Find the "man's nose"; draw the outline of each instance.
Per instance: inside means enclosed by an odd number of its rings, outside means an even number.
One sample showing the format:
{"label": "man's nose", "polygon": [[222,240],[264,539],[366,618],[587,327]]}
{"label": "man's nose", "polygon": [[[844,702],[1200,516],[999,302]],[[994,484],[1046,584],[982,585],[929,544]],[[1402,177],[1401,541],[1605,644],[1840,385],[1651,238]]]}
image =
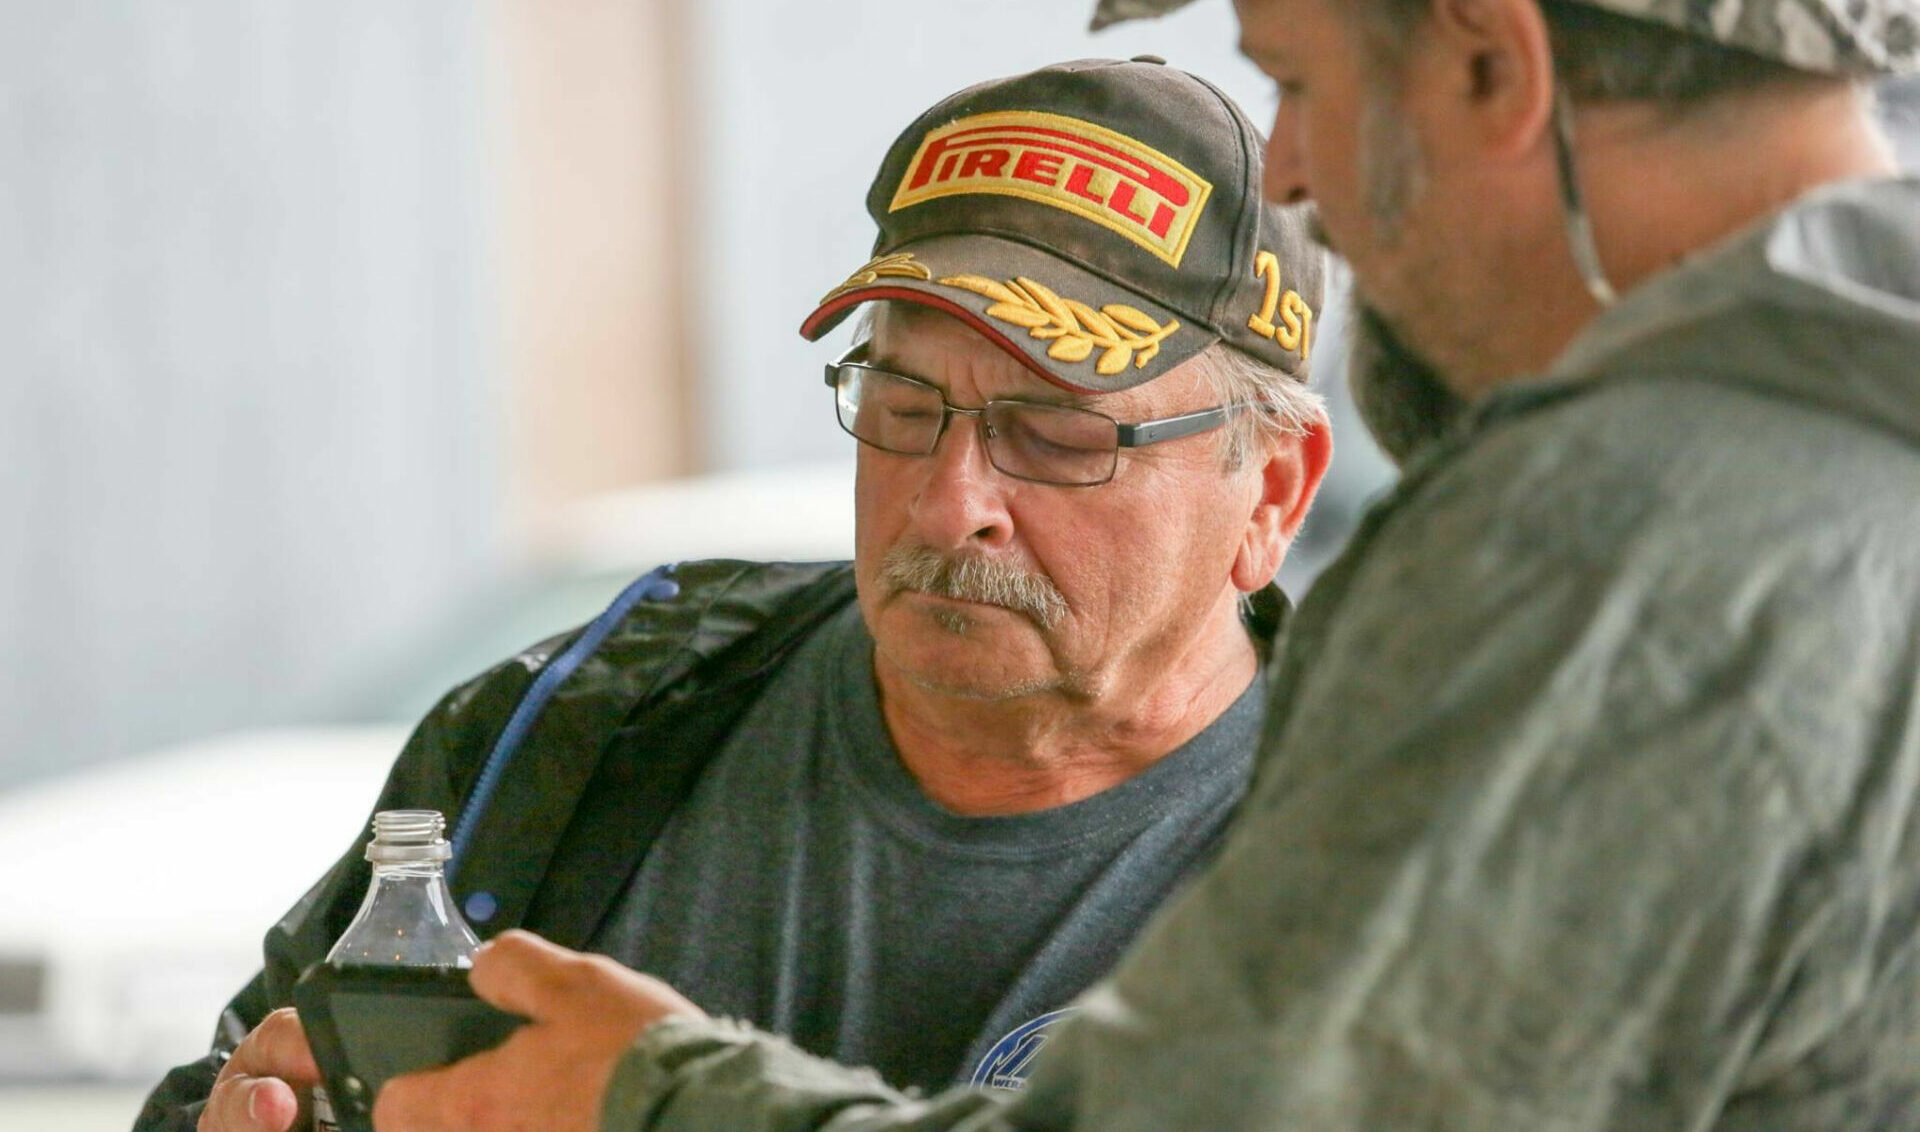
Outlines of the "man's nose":
{"label": "man's nose", "polygon": [[1283,98],[1268,138],[1265,151],[1263,192],[1269,201],[1279,204],[1296,204],[1312,198],[1292,111]]}
{"label": "man's nose", "polygon": [[978,416],[953,415],[932,453],[922,461],[923,481],[912,502],[912,519],[920,537],[939,550],[986,549],[1001,546],[1011,540],[1012,524],[1004,494],[1011,481],[992,467],[984,445],[983,426]]}

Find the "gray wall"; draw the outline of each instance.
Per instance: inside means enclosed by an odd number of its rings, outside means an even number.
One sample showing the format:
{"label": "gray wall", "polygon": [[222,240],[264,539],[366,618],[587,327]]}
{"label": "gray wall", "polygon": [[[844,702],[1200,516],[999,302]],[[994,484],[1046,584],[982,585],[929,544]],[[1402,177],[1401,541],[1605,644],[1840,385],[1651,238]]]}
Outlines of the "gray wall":
{"label": "gray wall", "polygon": [[352,657],[435,615],[448,591],[477,582],[493,562],[494,408],[482,351],[481,7],[464,0],[0,0],[0,785],[50,767],[72,767],[172,739],[285,715]]}

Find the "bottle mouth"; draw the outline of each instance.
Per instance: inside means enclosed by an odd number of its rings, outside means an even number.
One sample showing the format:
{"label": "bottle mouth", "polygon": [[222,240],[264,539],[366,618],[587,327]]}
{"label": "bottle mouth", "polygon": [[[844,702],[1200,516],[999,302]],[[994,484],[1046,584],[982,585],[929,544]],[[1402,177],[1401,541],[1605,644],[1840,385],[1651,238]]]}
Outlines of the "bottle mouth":
{"label": "bottle mouth", "polygon": [[376,864],[392,864],[445,861],[451,857],[450,844],[444,839],[445,819],[438,810],[390,810],[376,813],[372,824],[373,836],[364,853],[365,859]]}

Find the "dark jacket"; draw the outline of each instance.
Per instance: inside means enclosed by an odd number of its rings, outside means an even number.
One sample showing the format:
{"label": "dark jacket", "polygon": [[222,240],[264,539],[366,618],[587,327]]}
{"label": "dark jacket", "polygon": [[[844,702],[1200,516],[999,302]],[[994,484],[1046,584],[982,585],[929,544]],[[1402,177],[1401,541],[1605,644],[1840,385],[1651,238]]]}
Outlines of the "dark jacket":
{"label": "dark jacket", "polygon": [[[484,939],[517,925],[568,947],[583,948],[628,886],[652,843],[706,765],[794,647],[856,597],[850,564],[761,564],[722,560],[682,564],[671,571],[678,593],[638,604],[546,703],[506,767],[449,879],[456,901],[465,908],[472,893],[489,893],[498,911],[474,928]],[[192,1130],[219,1070],[234,1047],[272,1010],[290,1003],[291,987],[305,967],[323,957],[357,911],[371,875],[362,854],[370,834],[365,825],[352,847],[266,935],[265,968],[226,1006],[208,1056],[172,1071],[147,1099],[134,1132]],[[536,645],[448,693],[418,726],[398,760],[374,808],[431,808],[462,817],[490,751],[531,686],[590,626]],[[1264,659],[1286,611],[1285,598],[1271,585],[1253,597],[1249,628]]]}
{"label": "dark jacket", "polygon": [[[546,705],[509,764],[451,881],[458,903],[477,891],[492,894],[499,910],[475,930],[484,938],[519,925],[569,947],[582,948],[633,876],[645,853],[704,766],[792,648],[854,599],[853,571],[848,564],[763,564],[711,560],[675,567],[676,596],[639,604]],[[135,1130],[192,1130],[221,1066],[238,1042],[273,1009],[289,1003],[292,984],[306,966],[322,958],[357,911],[371,875],[362,854],[370,834],[365,824],[353,846],[266,935],[264,968],[223,1010],[209,1055],[172,1071],[148,1098]],[[498,734],[537,677],[583,629],[529,648],[447,694],[416,728],[385,784],[374,809],[429,808],[460,815]]]}

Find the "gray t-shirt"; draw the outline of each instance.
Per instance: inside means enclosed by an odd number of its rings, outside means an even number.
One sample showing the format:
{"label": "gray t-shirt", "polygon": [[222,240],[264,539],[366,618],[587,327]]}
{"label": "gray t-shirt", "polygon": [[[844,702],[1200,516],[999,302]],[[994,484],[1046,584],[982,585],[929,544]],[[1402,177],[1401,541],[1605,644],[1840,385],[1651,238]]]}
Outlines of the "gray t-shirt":
{"label": "gray t-shirt", "polygon": [[805,1049],[846,1062],[874,1066],[891,1082],[935,1088],[960,1081],[1019,1088],[1029,1062],[1070,1000],[1106,972],[1158,904],[1211,854],[1249,775],[1265,702],[1259,679],[1201,734],[1131,779],[1083,801],[1035,813],[988,817],[958,816],[928,799],[900,762],[881,715],[872,673],[872,642],[854,606],[805,641],[754,706],[665,830],[592,947],[673,984],[706,1010],[787,1034]]}

